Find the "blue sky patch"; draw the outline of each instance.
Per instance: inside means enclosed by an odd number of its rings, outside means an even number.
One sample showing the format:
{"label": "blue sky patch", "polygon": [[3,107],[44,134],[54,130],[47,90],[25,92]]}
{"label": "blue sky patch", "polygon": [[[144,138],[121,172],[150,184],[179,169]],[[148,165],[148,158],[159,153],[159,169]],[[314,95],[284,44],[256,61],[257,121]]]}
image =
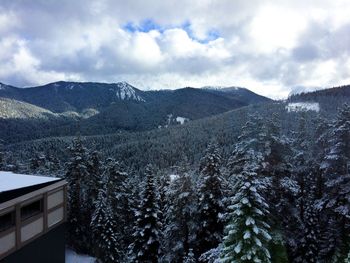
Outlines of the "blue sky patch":
{"label": "blue sky patch", "polygon": [[156,30],[161,32],[164,31],[164,28],[151,19],[148,19],[144,20],[139,23],[129,22],[123,26],[124,29],[130,32],[148,32],[152,30]]}
{"label": "blue sky patch", "polygon": [[190,38],[191,38],[201,43],[207,43],[216,39],[220,37],[220,35],[218,31],[213,29],[208,31],[207,34],[206,38],[202,39],[197,38],[194,34],[191,28],[191,24],[188,20],[180,25],[170,25],[162,26],[156,23],[154,20],[150,19],[145,19],[147,20],[143,20],[139,23],[131,22],[126,23],[123,27],[124,30],[134,33],[135,32],[144,32],[146,33],[150,31],[155,30],[159,31],[161,33],[168,29],[175,28],[180,28],[187,32]]}

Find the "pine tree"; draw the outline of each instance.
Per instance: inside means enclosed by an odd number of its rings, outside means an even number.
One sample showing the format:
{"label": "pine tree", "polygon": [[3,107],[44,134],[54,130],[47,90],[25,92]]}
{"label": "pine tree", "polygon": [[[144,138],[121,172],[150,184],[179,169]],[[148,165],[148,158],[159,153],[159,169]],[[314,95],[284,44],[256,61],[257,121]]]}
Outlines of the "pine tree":
{"label": "pine tree", "polygon": [[349,252],[346,259],[345,259],[344,263],[350,263],[350,249]]}
{"label": "pine tree", "polygon": [[196,263],[195,254],[194,256],[193,249],[189,249],[189,250],[186,256],[184,257],[182,262],[185,263]]}
{"label": "pine tree", "polygon": [[117,236],[114,230],[116,227],[116,223],[113,218],[113,212],[108,195],[106,193],[106,189],[102,188],[98,192],[98,197],[94,204],[95,208],[94,212],[92,216],[91,225],[94,241],[95,247],[94,245],[95,254],[100,261],[104,263],[109,263],[120,262],[116,260],[120,257],[119,245]]}
{"label": "pine tree", "polygon": [[145,171],[146,177],[145,188],[142,194],[142,199],[138,210],[136,214],[136,221],[135,230],[133,235],[134,241],[131,246],[132,253],[132,262],[139,263],[158,263],[160,242],[159,244],[159,230],[161,226],[159,220],[158,216],[160,212],[159,210],[158,197],[156,191],[155,179],[153,173],[151,166],[147,166]]}
{"label": "pine tree", "polygon": [[96,201],[99,190],[102,186],[102,163],[100,159],[100,153],[97,151],[93,151],[89,153],[87,163],[87,171],[89,175],[89,194],[88,192],[89,203],[94,204],[95,200]]}
{"label": "pine tree", "polygon": [[199,223],[197,235],[197,243],[195,252],[199,256],[203,253],[213,248],[216,248],[221,241],[223,233],[223,223],[221,222],[221,218],[224,212],[223,207],[223,194],[221,176],[220,168],[221,162],[221,158],[216,145],[209,145],[205,155],[201,161],[200,171],[201,169],[200,178],[200,183],[198,191],[198,204],[197,219]]}
{"label": "pine tree", "polygon": [[159,220],[161,224],[160,233],[160,253],[164,257],[166,257],[168,253],[167,244],[170,239],[167,236],[166,230],[168,225],[166,220],[172,220],[167,212],[170,208],[171,205],[169,199],[169,193],[168,193],[170,185],[170,176],[168,175],[161,174],[161,175],[157,177],[157,181],[159,197]]}
{"label": "pine tree", "polygon": [[338,175],[345,175],[349,173],[350,147],[350,106],[346,104],[339,111],[337,119],[331,128],[331,132],[330,136],[331,138],[330,145],[331,145],[326,156],[325,155],[324,165],[326,170],[325,173],[331,178]]}
{"label": "pine tree", "polygon": [[267,200],[270,207],[271,217],[270,217],[272,241],[270,245],[271,259],[272,262],[288,262],[287,252],[285,247],[286,241],[286,236],[290,235],[288,233],[294,226],[294,208],[292,203],[290,200],[294,197],[293,192],[293,183],[296,184],[290,177],[291,173],[291,166],[289,158],[291,154],[290,140],[282,135],[280,121],[278,114],[273,114],[272,117],[266,120],[266,147],[264,159],[264,165],[262,170],[262,174],[271,180],[266,188],[267,192],[263,193]]}
{"label": "pine tree", "polygon": [[87,248],[89,244],[88,239],[88,233],[87,229],[89,225],[85,223],[91,219],[86,216],[86,209],[84,201],[86,196],[84,192],[84,180],[88,177],[86,163],[86,151],[79,137],[74,140],[72,145],[69,149],[71,153],[71,157],[67,165],[65,177],[68,183],[68,244],[72,246],[77,252],[88,252]]}
{"label": "pine tree", "polygon": [[300,241],[299,254],[303,256],[297,261],[308,263],[319,262],[319,229],[318,216],[315,207],[313,202],[312,204],[312,200],[308,200],[307,204],[305,208],[305,216],[301,233],[300,237]]}
{"label": "pine tree", "polygon": [[183,262],[180,260],[190,253],[190,247],[194,246],[195,234],[195,227],[196,223],[194,219],[196,209],[195,205],[196,201],[196,195],[194,191],[191,178],[187,173],[183,173],[170,184],[168,194],[167,192],[168,202],[166,214],[166,222],[164,240],[166,245],[165,249],[167,253],[166,258],[166,262]]}
{"label": "pine tree", "polygon": [[116,223],[116,227],[114,230],[117,236],[119,237],[118,242],[120,248],[125,251],[128,245],[127,241],[128,229],[128,224],[130,209],[128,201],[129,195],[128,190],[126,184],[126,180],[128,176],[126,172],[124,172],[119,162],[118,162],[111,158],[108,158],[104,173],[103,174],[103,180],[106,185],[106,188],[108,199],[111,200],[111,205],[114,211],[113,218]]}
{"label": "pine tree", "polygon": [[269,207],[264,198],[260,195],[258,190],[257,175],[256,171],[259,169],[258,160],[255,155],[254,152],[250,151],[250,162],[245,165],[241,174],[238,178],[234,190],[235,194],[231,197],[230,214],[230,221],[225,229],[226,235],[223,242],[224,245],[221,259],[223,263],[256,262],[267,263],[271,262],[271,256],[269,250],[269,245],[271,238],[270,231],[270,227],[266,220],[269,215]]}
{"label": "pine tree", "polygon": [[336,226],[336,228],[334,240],[338,241],[334,245],[334,253],[337,257],[337,261],[342,260],[347,256],[345,250],[349,238],[350,230],[348,226],[350,224],[349,220],[350,216],[350,175],[349,171],[350,163],[350,106],[346,104],[339,111],[336,120],[332,126],[330,132],[330,146],[327,150],[322,166],[324,171],[324,176],[326,180],[326,191],[322,201],[323,201],[323,207],[328,213]]}

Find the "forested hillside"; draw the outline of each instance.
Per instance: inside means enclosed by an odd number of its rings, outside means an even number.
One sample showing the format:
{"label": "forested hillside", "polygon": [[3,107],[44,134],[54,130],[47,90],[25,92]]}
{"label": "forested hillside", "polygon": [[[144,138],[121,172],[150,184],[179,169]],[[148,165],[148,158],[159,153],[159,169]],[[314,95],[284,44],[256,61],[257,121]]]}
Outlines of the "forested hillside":
{"label": "forested hillside", "polygon": [[243,88],[231,88],[220,90],[186,88],[175,90],[149,91],[141,91],[125,82],[110,84],[102,83],[56,82],[42,86],[27,88],[18,88],[2,84],[0,90],[0,98],[5,103],[0,103],[0,139],[10,143],[33,139],[57,136],[75,136],[78,132],[83,135],[93,135],[113,133],[120,130],[135,131],[141,131],[181,124],[185,121],[190,121],[211,116],[249,105],[272,101]]}
{"label": "forested hillside", "polygon": [[110,135],[55,137],[4,145],[1,160],[2,169],[66,177],[69,185],[69,201],[68,236],[69,246],[75,250],[98,258],[103,262],[326,262],[347,262],[350,255],[349,203],[350,195],[350,106],[343,103],[346,97],[338,95],[338,89],[333,93],[328,93],[328,101],[316,93],[295,96],[284,102],[271,102],[247,106],[210,117],[187,122],[182,125],[163,127],[148,131],[136,132],[120,131]]}

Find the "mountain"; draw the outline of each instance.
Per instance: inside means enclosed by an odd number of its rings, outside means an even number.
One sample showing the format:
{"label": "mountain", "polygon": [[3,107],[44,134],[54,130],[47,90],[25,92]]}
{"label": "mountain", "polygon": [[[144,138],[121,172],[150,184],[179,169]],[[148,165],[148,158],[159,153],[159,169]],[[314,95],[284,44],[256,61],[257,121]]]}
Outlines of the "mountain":
{"label": "mountain", "polygon": [[249,104],[260,103],[267,102],[271,102],[272,100],[263,96],[257,94],[253,92],[248,89],[239,87],[219,87],[207,86],[202,88],[203,89],[210,92],[217,94],[221,94],[227,97],[242,101],[244,101]]}
{"label": "mountain", "polygon": [[[0,104],[0,112],[6,112],[2,119],[0,115],[0,139],[17,141],[26,136],[22,136],[30,131],[33,139],[54,136],[63,136],[76,134],[78,130],[85,135],[103,134],[112,133],[118,130],[143,131],[182,123],[215,115],[255,103],[263,103],[272,101],[243,88],[225,88],[221,90],[216,90],[208,88],[199,89],[188,87],[176,90],[142,91],[125,82],[111,84],[86,82],[86,83],[61,81],[37,87],[21,88],[0,84],[0,98],[7,100],[7,106]],[[17,111],[18,105],[26,106],[29,112],[45,112],[46,118],[34,113],[27,114],[23,111]],[[35,122],[45,122],[45,130],[35,130],[31,123],[36,118]],[[11,112],[16,112],[16,118],[12,118]],[[19,125],[19,119],[21,119],[21,125]],[[2,135],[6,130],[6,136]]]}
{"label": "mountain", "polygon": [[141,97],[143,92],[125,82],[121,82],[113,84],[97,83],[91,83],[65,82],[61,81],[42,86],[26,88],[18,88],[11,86],[1,84],[0,97],[13,99],[26,102],[52,111],[57,113],[69,111],[75,111],[80,112],[86,109],[92,108],[98,110],[120,101],[136,101],[141,102],[145,100]]}
{"label": "mountain", "polygon": [[292,103],[301,102],[309,102],[318,103],[325,111],[329,111],[333,113],[338,109],[333,105],[338,105],[340,106],[345,103],[350,103],[350,85],[341,86],[314,91],[312,92],[303,92],[298,94],[294,94],[290,96],[287,100],[289,102],[294,102]]}
{"label": "mountain", "polygon": [[315,100],[313,101],[321,100],[325,98],[334,97],[336,97],[340,99],[349,99],[350,97],[350,85],[345,85],[343,86],[342,86],[330,88],[318,90],[311,92],[303,92],[298,94],[294,94],[289,97],[290,102],[291,101],[295,101],[300,100],[306,101]]}

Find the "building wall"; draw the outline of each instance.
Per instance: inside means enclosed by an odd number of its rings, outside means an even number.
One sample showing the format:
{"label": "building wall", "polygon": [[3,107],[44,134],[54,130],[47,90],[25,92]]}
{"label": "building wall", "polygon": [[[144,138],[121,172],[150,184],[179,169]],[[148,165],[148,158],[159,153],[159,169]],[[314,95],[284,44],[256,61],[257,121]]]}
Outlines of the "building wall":
{"label": "building wall", "polygon": [[65,263],[65,224],[61,224],[33,241],[22,247],[22,248],[6,257],[0,261],[2,263]]}

